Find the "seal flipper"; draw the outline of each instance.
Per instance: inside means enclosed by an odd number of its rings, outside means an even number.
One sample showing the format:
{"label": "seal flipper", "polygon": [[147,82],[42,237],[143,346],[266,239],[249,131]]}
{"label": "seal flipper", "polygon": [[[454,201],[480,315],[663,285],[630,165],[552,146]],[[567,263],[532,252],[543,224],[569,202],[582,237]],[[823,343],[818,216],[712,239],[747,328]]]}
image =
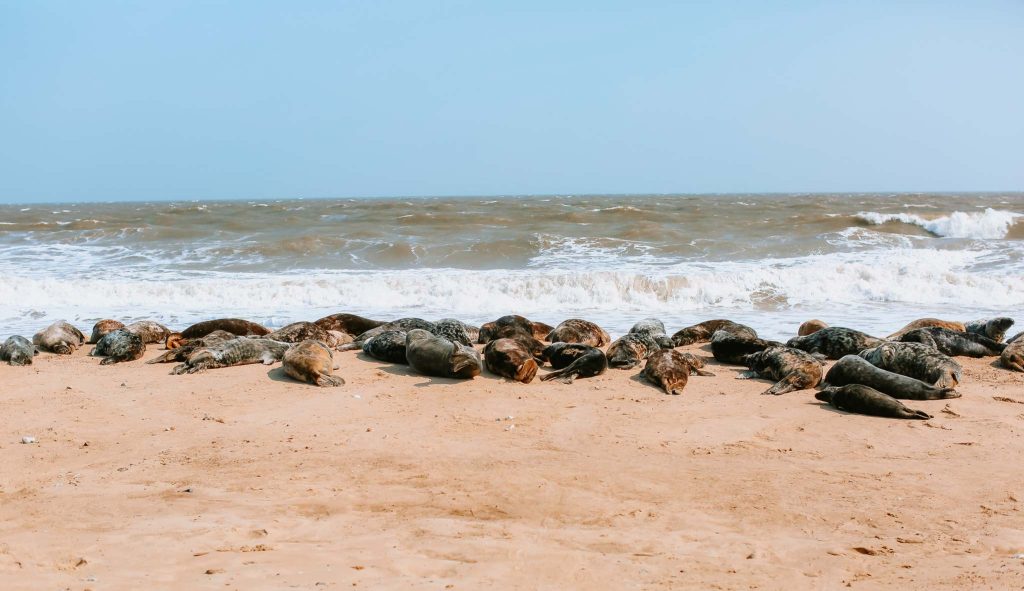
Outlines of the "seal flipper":
{"label": "seal flipper", "polygon": [[798,384],[794,383],[794,377],[790,375],[777,382],[771,387],[763,392],[762,395],[779,395],[802,389]]}
{"label": "seal flipper", "polygon": [[747,370],[749,371],[744,371],[735,376],[735,379],[752,379],[758,377],[758,372],[751,370]]}
{"label": "seal flipper", "polygon": [[928,414],[923,411],[919,410],[913,410],[910,415],[905,418],[911,419],[924,420],[928,420],[933,418],[933,416]]}
{"label": "seal flipper", "polygon": [[339,376],[334,376],[323,373],[320,373],[317,377],[315,382],[317,386],[324,387],[338,387],[345,384],[345,380]]}
{"label": "seal flipper", "polygon": [[690,368],[693,375],[703,376],[710,377],[714,377],[715,375],[714,373],[704,370],[697,368]]}

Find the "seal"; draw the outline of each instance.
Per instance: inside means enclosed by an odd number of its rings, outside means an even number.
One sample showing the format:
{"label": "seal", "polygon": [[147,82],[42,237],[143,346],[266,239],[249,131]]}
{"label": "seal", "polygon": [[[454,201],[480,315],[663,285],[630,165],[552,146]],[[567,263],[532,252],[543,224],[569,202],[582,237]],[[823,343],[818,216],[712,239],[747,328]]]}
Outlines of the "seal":
{"label": "seal", "polygon": [[[1004,367],[1013,371],[1024,372],[1024,339],[1019,338],[1024,333],[1020,333],[1010,340],[1000,356],[1000,364]],[[2,349],[0,349],[0,359],[2,359]]]}
{"label": "seal", "polygon": [[98,342],[100,338],[112,331],[125,327],[125,325],[117,320],[109,319],[105,319],[97,322],[93,327],[90,337],[86,344],[94,344]]}
{"label": "seal", "polygon": [[577,377],[584,378],[596,376],[605,372],[608,366],[607,358],[602,350],[594,346],[578,343],[556,342],[546,348],[544,352],[545,357],[550,360],[552,367],[556,370],[540,377],[541,382],[556,379],[570,385]]}
{"label": "seal", "polygon": [[1008,329],[1014,324],[1014,319],[1007,317],[997,317],[995,318],[983,319],[966,322],[964,325],[966,332],[985,336],[998,342],[1003,340]]}
{"label": "seal", "polygon": [[478,352],[470,346],[454,342],[421,329],[415,329],[407,332],[406,349],[406,358],[411,368],[424,375],[459,379],[471,379],[481,373],[481,360]]}
{"label": "seal", "polygon": [[1001,354],[1007,345],[977,333],[951,331],[945,328],[933,327],[916,329],[905,333],[898,338],[898,342],[915,342],[927,345],[946,355],[953,356],[965,356],[978,358],[988,356],[997,356]]}
{"label": "seal", "polygon": [[452,342],[471,347],[473,342],[467,333],[467,325],[456,319],[452,318],[444,318],[434,323],[434,329],[429,331],[435,335],[446,339]]}
{"label": "seal", "polygon": [[757,339],[757,333],[753,328],[725,319],[716,319],[702,322],[692,326],[684,328],[672,335],[671,339],[675,347],[679,347],[697,343],[708,342],[716,331],[722,330],[738,336],[753,339]]}
{"label": "seal", "polygon": [[777,395],[817,386],[822,380],[822,363],[812,355],[802,350],[788,347],[772,347],[760,352],[749,354],[743,358],[744,363],[751,371],[736,376],[740,379],[755,377],[778,381],[761,394]]}
{"label": "seal", "polygon": [[164,343],[172,333],[167,327],[159,323],[152,321],[144,320],[131,323],[123,327],[127,330],[139,335],[143,340],[144,344]]}
{"label": "seal", "polygon": [[33,336],[33,344],[45,351],[65,355],[70,355],[86,341],[84,334],[74,326],[63,320],[59,320]]}
{"label": "seal", "polygon": [[631,369],[637,366],[655,352],[662,349],[654,337],[646,333],[636,333],[630,332],[616,340],[609,346],[607,353],[608,367],[620,369]]}
{"label": "seal", "polygon": [[363,353],[372,358],[381,361],[406,365],[408,364],[406,357],[406,348],[407,332],[398,330],[389,330],[380,333],[365,341],[362,346]]}
{"label": "seal", "polygon": [[173,333],[166,338],[165,345],[166,349],[172,349],[182,345],[190,339],[200,338],[209,334],[216,330],[223,330],[239,336],[261,336],[269,334],[270,330],[258,324],[243,319],[233,318],[227,318],[200,322],[189,327],[179,333]]}
{"label": "seal", "polygon": [[498,338],[506,338],[515,332],[520,332],[531,335],[534,339],[543,340],[554,329],[550,326],[543,323],[531,321],[523,316],[515,315],[506,315],[494,321],[483,324],[479,329],[479,334],[476,342],[483,344]]}
{"label": "seal", "polygon": [[714,332],[711,339],[711,350],[714,357],[719,362],[737,365],[744,365],[743,358],[747,355],[765,350],[772,347],[784,347],[780,342],[742,336],[723,330],[719,330]]}
{"label": "seal", "polygon": [[826,323],[820,320],[814,319],[803,322],[798,329],[798,336],[808,336],[820,330],[829,327]]}
{"label": "seal", "polygon": [[337,313],[317,320],[313,323],[327,331],[336,331],[355,336],[382,325],[386,323],[386,321],[368,319],[364,317],[347,313]]}
{"label": "seal", "polygon": [[887,342],[879,346],[862,351],[858,354],[874,366],[917,379],[941,388],[953,388],[959,383],[962,373],[962,366],[951,358],[922,343]]}
{"label": "seal", "polygon": [[901,335],[912,330],[922,328],[935,327],[946,328],[950,330],[961,332],[965,332],[966,330],[964,323],[955,321],[949,321],[932,318],[923,318],[912,321],[896,332],[885,338],[892,340],[898,339]]}
{"label": "seal", "polygon": [[791,338],[785,346],[802,350],[809,353],[821,353],[829,359],[838,359],[846,355],[855,354],[865,349],[882,344],[883,340],[852,329],[841,327],[827,327],[806,336]]}
{"label": "seal", "polygon": [[[345,384],[345,380],[338,376],[331,375],[333,370],[337,369],[330,347],[319,341],[310,339],[302,341],[288,349],[283,355],[283,369],[286,375],[296,380],[316,385],[322,387],[337,387]],[[322,327],[314,325],[319,330],[324,331]]]}
{"label": "seal", "polygon": [[583,344],[595,347],[603,347],[612,342],[609,334],[603,329],[594,323],[580,319],[569,319],[562,322],[543,339],[551,343],[562,342],[576,344]]}
{"label": "seal", "polygon": [[503,338],[490,341],[484,348],[484,361],[488,370],[497,375],[523,383],[530,383],[536,376],[538,369],[538,365],[530,348],[523,345],[521,341],[513,338]]}
{"label": "seal", "polygon": [[336,346],[336,338],[329,331],[314,323],[310,322],[301,321],[289,324],[266,335],[263,337],[276,341],[294,344],[309,340],[319,341],[329,346]]}
{"label": "seal", "polygon": [[704,375],[715,375],[700,369],[704,365],[704,361],[688,353],[682,353],[673,349],[660,349],[655,351],[648,357],[644,368],[641,373],[642,377],[651,383],[662,388],[667,394],[676,395],[681,394],[691,374]]}
{"label": "seal", "polygon": [[840,387],[827,387],[815,394],[815,399],[829,403],[833,407],[853,413],[890,418],[927,420],[933,417],[922,411],[910,409],[898,400],[868,386],[857,384],[851,384]]}
{"label": "seal", "polygon": [[408,333],[410,331],[416,329],[431,331],[435,330],[435,323],[419,318],[412,318],[410,317],[388,322],[359,334],[352,343],[339,347],[339,350],[345,350],[360,349],[366,341],[386,331],[400,331]]}
{"label": "seal", "polygon": [[638,322],[631,327],[629,334],[637,334],[646,335],[654,339],[657,343],[659,348],[671,349],[675,346],[673,341],[667,334],[663,322],[655,318],[648,318]]}
{"label": "seal", "polygon": [[858,355],[849,355],[843,357],[830,368],[825,376],[824,380],[828,385],[837,387],[853,384],[865,385],[898,399],[925,400],[956,398],[961,396],[952,388],[939,388],[917,379],[876,367]]}
{"label": "seal", "polygon": [[6,361],[9,365],[18,366],[31,365],[34,357],[38,352],[37,348],[27,339],[19,335],[15,335],[8,338],[0,347],[0,361]]}
{"label": "seal", "polygon": [[292,345],[264,338],[253,338],[237,337],[216,345],[197,349],[187,358],[185,362],[173,368],[170,374],[175,375],[195,373],[210,369],[258,363],[269,365],[281,360],[284,354]]}
{"label": "seal", "polygon": [[198,339],[193,339],[181,346],[173,349],[169,349],[160,355],[146,362],[146,364],[150,364],[174,362],[184,362],[193,352],[204,347],[211,348],[238,337],[233,334],[226,331],[218,330]]}
{"label": "seal", "polygon": [[126,328],[115,330],[103,336],[89,354],[93,356],[101,356],[105,357],[99,364],[106,365],[136,360],[143,356],[146,349],[145,341],[141,335]]}

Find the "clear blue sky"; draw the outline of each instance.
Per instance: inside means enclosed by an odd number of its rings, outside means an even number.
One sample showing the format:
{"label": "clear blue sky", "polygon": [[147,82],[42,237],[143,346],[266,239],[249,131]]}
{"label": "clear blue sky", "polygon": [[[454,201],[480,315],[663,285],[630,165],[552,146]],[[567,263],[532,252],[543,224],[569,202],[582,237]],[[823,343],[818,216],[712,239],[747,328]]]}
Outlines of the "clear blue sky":
{"label": "clear blue sky", "polygon": [[674,192],[725,192],[1024,189],[1024,2],[695,2],[517,1],[151,2],[0,0],[0,202],[93,200]]}

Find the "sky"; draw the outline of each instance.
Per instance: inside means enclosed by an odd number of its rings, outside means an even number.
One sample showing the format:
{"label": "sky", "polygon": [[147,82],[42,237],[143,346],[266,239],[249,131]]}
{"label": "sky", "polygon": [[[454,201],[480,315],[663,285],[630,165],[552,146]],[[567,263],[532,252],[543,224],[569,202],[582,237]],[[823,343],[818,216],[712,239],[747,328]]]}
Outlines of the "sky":
{"label": "sky", "polygon": [[527,194],[1024,190],[1024,2],[778,2],[444,1],[410,1],[198,2],[0,0],[0,202]]}

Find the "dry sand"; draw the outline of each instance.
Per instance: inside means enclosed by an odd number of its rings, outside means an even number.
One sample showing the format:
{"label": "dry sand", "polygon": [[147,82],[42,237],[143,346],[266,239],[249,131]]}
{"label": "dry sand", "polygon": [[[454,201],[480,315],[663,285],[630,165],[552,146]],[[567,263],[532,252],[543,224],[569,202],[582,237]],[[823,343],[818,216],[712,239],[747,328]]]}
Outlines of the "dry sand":
{"label": "dry sand", "polygon": [[[805,391],[775,397],[759,396],[767,381],[733,379],[741,368],[708,364],[717,377],[692,377],[683,396],[671,397],[639,380],[637,371],[617,371],[574,383],[509,383],[487,373],[469,382],[427,378],[350,352],[338,354],[347,386],[325,390],[287,380],[278,365],[228,368],[190,376],[168,376],[170,366],[133,363],[102,367],[82,349],[70,358],[41,354],[31,368],[0,366],[0,589],[317,589],[386,588],[461,589],[698,589],[1019,588],[1024,584],[1024,438],[1024,375],[996,368],[992,359],[966,360],[961,400],[908,403],[936,416],[927,422],[875,418],[830,411]],[[36,444],[19,443],[25,434],[39,438]]]}

